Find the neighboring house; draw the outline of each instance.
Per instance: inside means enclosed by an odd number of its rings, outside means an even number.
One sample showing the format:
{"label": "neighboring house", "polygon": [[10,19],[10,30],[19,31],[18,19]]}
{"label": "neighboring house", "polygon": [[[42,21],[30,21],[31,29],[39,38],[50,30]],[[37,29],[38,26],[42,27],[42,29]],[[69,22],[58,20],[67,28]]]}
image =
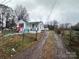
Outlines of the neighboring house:
{"label": "neighboring house", "polygon": [[23,32],[26,33],[34,33],[38,32],[39,34],[43,29],[44,31],[44,27],[43,22],[32,22],[21,20],[20,19],[17,23],[17,31],[21,33]]}
{"label": "neighboring house", "polygon": [[32,21],[34,22],[29,22],[30,27],[30,31],[28,32],[33,33],[39,32],[37,33],[40,33],[43,29],[44,31],[44,26],[43,22],[39,21]]}
{"label": "neighboring house", "polygon": [[7,23],[5,22],[12,22],[13,17],[15,16],[14,13],[13,9],[9,7],[2,4],[0,4],[0,27],[6,27]]}
{"label": "neighboring house", "polygon": [[24,33],[22,32],[27,33],[29,32],[29,23],[28,22],[23,20],[19,20],[17,23],[17,31],[21,33]]}

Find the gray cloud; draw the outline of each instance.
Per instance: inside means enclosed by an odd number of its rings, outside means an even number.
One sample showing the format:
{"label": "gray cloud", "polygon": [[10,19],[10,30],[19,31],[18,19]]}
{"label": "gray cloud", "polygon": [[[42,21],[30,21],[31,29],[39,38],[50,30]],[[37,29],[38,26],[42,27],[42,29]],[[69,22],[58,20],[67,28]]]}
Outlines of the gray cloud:
{"label": "gray cloud", "polygon": [[43,6],[47,8],[48,9],[53,8],[55,5],[57,1],[58,0],[36,0],[38,4]]}
{"label": "gray cloud", "polygon": [[37,0],[35,1],[39,4],[37,5],[41,5],[49,9],[50,8],[54,7],[57,8],[66,9],[79,8],[79,0]]}
{"label": "gray cloud", "polygon": [[[61,22],[70,22],[74,23],[74,19],[77,23],[79,20],[79,0],[13,0],[9,3],[5,5],[7,5],[13,8],[15,8],[15,7],[18,3],[24,5],[28,10],[32,10],[31,15],[32,13],[31,17],[35,17],[39,18],[43,16],[46,17],[48,14],[49,16],[49,13],[53,7],[52,13],[50,19],[53,20],[54,19],[59,20],[59,22],[63,23]],[[44,17],[44,19],[45,19],[45,18]],[[68,21],[67,20],[68,18]]]}

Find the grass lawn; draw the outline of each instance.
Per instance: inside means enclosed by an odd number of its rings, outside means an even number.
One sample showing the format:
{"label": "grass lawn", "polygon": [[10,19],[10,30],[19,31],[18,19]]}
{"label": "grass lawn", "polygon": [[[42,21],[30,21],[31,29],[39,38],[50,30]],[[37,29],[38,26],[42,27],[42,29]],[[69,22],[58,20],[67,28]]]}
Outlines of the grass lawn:
{"label": "grass lawn", "polygon": [[[75,31],[73,30],[72,32],[71,39],[70,41],[70,36],[69,31],[65,31],[64,40],[65,44],[70,51],[72,51],[76,52],[77,56],[77,59],[79,59],[79,31]],[[70,43],[69,44],[69,42],[70,42]]]}
{"label": "grass lawn", "polygon": [[16,30],[3,30],[3,33],[4,35],[9,34],[16,33]]}
{"label": "grass lawn", "polygon": [[70,32],[68,31],[64,31],[64,42],[66,47],[68,47],[70,40],[69,42],[70,38]]}
{"label": "grass lawn", "polygon": [[[33,43],[36,42],[36,35],[34,34],[29,34],[28,32],[28,35],[26,34],[25,33],[23,37],[23,35],[19,35],[9,36],[1,39],[0,44],[1,44],[0,47],[0,58],[3,57],[6,59],[9,59],[11,56],[16,54],[24,50],[25,49],[30,47],[30,45],[31,47]],[[38,34],[38,39],[40,39],[41,35],[42,34]]]}

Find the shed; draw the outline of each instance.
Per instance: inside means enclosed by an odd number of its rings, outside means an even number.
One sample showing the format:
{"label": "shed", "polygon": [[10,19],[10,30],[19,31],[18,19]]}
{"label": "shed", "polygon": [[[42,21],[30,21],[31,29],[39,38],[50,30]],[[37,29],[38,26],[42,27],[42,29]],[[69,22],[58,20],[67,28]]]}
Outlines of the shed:
{"label": "shed", "polygon": [[23,20],[19,20],[17,23],[17,31],[20,32],[28,33],[29,31],[29,23],[27,21]]}

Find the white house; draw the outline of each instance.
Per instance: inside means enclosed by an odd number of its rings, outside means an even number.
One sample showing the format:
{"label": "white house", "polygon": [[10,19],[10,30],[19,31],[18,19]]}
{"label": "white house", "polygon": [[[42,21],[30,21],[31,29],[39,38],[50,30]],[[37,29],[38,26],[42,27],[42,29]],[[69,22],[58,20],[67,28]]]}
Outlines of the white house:
{"label": "white house", "polygon": [[19,20],[17,23],[17,31],[19,32],[32,33],[37,33],[35,32],[40,33],[43,29],[44,31],[44,26],[43,22],[39,21],[29,21]]}
{"label": "white house", "polygon": [[40,33],[43,29],[44,31],[44,25],[42,21],[31,21],[29,22],[30,30],[29,32],[32,33],[37,33],[35,32]]}

